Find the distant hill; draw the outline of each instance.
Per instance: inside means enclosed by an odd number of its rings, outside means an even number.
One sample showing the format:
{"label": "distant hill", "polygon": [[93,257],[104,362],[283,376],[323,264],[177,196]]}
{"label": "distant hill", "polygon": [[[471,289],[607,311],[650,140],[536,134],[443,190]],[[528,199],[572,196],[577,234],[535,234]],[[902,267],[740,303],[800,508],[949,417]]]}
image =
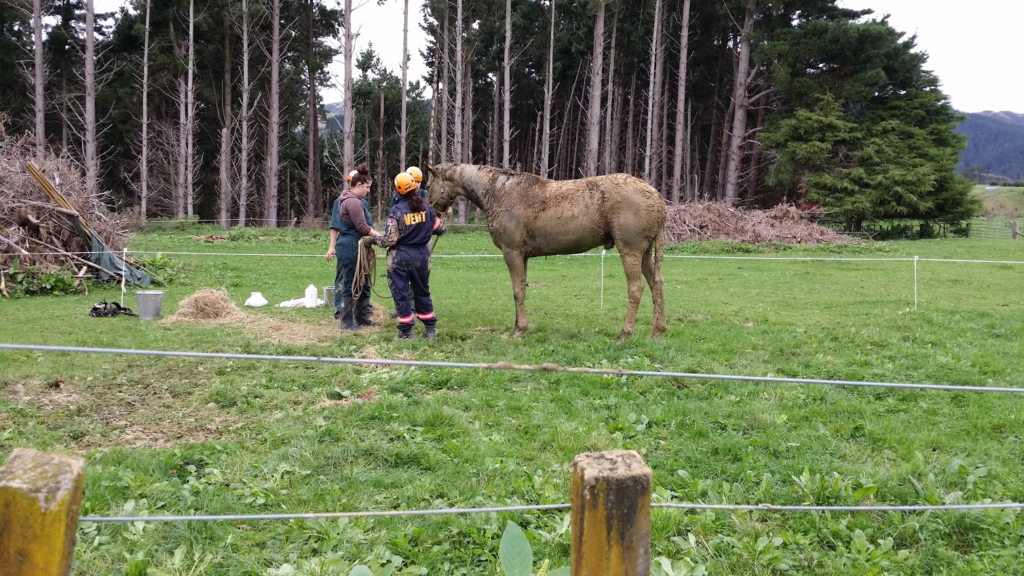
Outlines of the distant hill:
{"label": "distant hill", "polygon": [[967,146],[962,155],[960,168],[983,166],[986,173],[1004,176],[1014,180],[1024,179],[1024,115],[1011,112],[999,112],[986,111],[977,113],[968,113],[967,118],[955,130],[968,138]]}

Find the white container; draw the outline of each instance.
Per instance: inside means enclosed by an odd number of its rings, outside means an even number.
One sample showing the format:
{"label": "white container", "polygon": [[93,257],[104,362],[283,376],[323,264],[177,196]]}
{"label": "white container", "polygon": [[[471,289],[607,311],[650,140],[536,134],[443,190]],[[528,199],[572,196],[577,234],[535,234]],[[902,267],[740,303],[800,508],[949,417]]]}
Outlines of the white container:
{"label": "white container", "polygon": [[305,299],[304,303],[306,308],[315,308],[317,305],[318,295],[318,291],[315,285],[311,284],[305,289]]}

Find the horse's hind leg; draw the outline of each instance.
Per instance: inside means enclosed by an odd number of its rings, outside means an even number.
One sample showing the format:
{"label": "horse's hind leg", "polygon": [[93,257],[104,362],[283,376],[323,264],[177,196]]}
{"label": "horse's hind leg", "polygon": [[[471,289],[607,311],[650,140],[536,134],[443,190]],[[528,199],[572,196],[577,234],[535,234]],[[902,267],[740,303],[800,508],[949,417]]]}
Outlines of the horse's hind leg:
{"label": "horse's hind leg", "polygon": [[652,323],[652,338],[657,338],[667,330],[664,293],[664,283],[660,268],[660,259],[656,260],[654,254],[656,241],[652,243],[643,256],[642,265],[643,274],[651,290],[654,309]]}
{"label": "horse's hind leg", "polygon": [[528,326],[525,305],[527,258],[520,253],[510,250],[503,250],[503,256],[511,278],[516,311],[515,327],[512,336],[518,337],[528,330]]}
{"label": "horse's hind leg", "polygon": [[625,321],[619,339],[627,338],[633,334],[639,305],[643,291],[642,261],[643,253],[624,253],[620,252],[628,287],[628,306]]}

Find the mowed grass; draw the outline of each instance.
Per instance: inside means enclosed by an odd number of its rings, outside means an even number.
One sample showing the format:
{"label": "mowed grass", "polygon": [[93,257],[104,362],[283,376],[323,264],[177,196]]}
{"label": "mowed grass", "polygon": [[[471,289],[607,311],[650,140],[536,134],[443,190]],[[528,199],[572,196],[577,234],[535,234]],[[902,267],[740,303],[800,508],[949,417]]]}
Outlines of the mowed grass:
{"label": "mowed grass", "polygon": [[[176,515],[415,509],[568,502],[571,460],[578,453],[622,448],[639,450],[654,472],[654,501],[846,505],[1024,502],[1021,395],[754,383],[704,379],[612,377],[565,374],[2,351],[0,355],[0,454],[21,447],[85,454],[89,459],[83,515]],[[913,261],[679,259],[673,256],[738,256],[1024,260],[1023,245],[1011,241],[943,240],[809,248],[766,248],[723,243],[690,244],[668,248],[664,265],[669,332],[652,341],[650,293],[645,291],[634,339],[616,342],[626,307],[625,283],[617,257],[582,256],[531,260],[527,301],[531,330],[521,339],[509,338],[514,313],[510,283],[502,258],[441,258],[448,255],[498,254],[485,232],[445,235],[438,244],[431,277],[440,339],[395,343],[393,326],[364,334],[334,334],[329,309],[245,309],[251,320],[229,325],[146,322],[127,317],[96,319],[86,315],[93,301],[119,299],[118,289],[94,286],[89,296],[0,300],[3,342],[148,349],[569,365],[720,374],[1023,388],[1021,265],[919,261],[915,310]],[[501,531],[510,519],[527,529],[536,559],[568,564],[567,514],[558,512],[283,522],[258,521],[80,525],[75,574],[139,573],[148,561],[151,574],[347,574],[357,562],[377,567],[399,557],[407,574],[494,574]],[[903,513],[808,513],[654,510],[652,555],[669,557],[675,566],[703,565],[709,574],[1014,574],[1024,553],[1024,524],[1018,511]],[[334,267],[324,261],[326,233],[245,230],[216,245],[191,237],[218,231],[198,228],[184,232],[138,235],[130,245],[136,251],[308,254],[314,257],[168,256],[183,264],[163,303],[165,317],[199,287],[224,287],[238,305],[256,289],[273,303],[301,296],[306,284],[330,285]]]}

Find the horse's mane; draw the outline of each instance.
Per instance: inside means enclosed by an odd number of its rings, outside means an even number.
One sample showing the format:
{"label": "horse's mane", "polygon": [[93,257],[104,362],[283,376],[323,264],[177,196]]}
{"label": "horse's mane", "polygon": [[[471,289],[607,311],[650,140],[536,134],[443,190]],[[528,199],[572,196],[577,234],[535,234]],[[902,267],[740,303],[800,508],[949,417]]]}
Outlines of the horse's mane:
{"label": "horse's mane", "polygon": [[539,175],[523,171],[485,165],[477,165],[476,167],[481,170],[494,173],[498,175],[514,178],[528,179],[534,181],[530,183],[544,182],[546,179]]}

